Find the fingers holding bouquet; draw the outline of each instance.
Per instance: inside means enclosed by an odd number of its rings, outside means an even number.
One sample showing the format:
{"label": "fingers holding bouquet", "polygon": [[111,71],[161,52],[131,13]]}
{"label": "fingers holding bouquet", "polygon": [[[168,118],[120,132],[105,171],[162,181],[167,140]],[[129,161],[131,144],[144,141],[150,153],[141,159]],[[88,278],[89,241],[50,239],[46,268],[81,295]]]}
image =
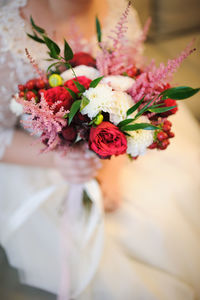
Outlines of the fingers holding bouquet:
{"label": "fingers holding bouquet", "polygon": [[100,159],[92,153],[85,149],[85,146],[82,144],[77,144],[79,145],[72,146],[70,150],[67,154],[63,156],[59,152],[55,152],[54,157],[54,166],[66,180],[70,183],[84,183],[90,180],[96,176],[101,165]]}

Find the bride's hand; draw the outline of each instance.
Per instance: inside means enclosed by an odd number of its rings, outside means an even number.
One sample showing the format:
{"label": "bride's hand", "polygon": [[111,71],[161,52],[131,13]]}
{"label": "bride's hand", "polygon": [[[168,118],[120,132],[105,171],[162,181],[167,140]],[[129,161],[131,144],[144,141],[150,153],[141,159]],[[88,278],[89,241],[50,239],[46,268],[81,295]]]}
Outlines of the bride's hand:
{"label": "bride's hand", "polygon": [[99,158],[97,156],[85,149],[83,145],[77,145],[75,146],[74,146],[72,151],[70,151],[65,155],[67,156],[61,156],[60,153],[55,153],[54,158],[54,164],[55,166],[61,174],[68,182],[73,183],[83,183],[95,177],[97,173],[97,170],[101,167],[101,163]]}

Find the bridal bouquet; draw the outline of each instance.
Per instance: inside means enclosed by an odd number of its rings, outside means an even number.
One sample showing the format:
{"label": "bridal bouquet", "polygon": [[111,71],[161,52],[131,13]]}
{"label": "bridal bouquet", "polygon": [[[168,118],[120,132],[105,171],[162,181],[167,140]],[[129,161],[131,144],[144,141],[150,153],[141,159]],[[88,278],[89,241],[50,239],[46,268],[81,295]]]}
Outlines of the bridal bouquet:
{"label": "bridal bouquet", "polygon": [[92,151],[96,153],[101,159],[107,159],[114,155],[128,154],[133,160],[145,153],[147,149],[154,149],[165,150],[169,144],[169,139],[173,138],[175,134],[171,131],[172,123],[167,119],[178,111],[177,101],[190,97],[200,90],[189,87],[171,87],[170,82],[173,74],[182,62],[193,50],[189,45],[178,58],[168,61],[167,65],[161,64],[157,68],[154,63],[145,66],[139,49],[145,38],[148,24],[137,41],[133,44],[126,40],[126,24],[130,3],[112,34],[113,35],[103,42],[100,21],[96,17],[96,26],[99,51],[95,58],[89,53],[81,51],[74,53],[65,39],[63,54],[60,48],[53,40],[49,38],[44,29],[36,25],[31,17],[33,34],[27,34],[32,39],[47,46],[49,58],[52,62],[45,73],[41,71],[26,49],[27,56],[39,75],[38,77],[19,85],[19,92],[11,104],[11,109],[19,114],[23,112],[29,115],[29,119],[24,122],[24,126],[30,128],[32,132],[40,135],[40,139],[45,146],[44,151],[57,150],[67,152],[72,145],[81,141]]}

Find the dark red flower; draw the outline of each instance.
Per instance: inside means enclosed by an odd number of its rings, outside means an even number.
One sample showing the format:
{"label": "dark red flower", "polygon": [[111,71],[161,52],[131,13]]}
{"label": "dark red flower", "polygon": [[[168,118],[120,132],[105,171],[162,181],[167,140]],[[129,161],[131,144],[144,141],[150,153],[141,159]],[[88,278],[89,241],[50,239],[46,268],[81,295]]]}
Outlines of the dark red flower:
{"label": "dark red flower", "polygon": [[96,61],[90,54],[83,52],[77,52],[79,53],[75,53],[73,58],[70,62],[70,63],[73,67],[81,65],[85,65],[93,67],[97,66],[96,65]]}
{"label": "dark red flower", "polygon": [[83,115],[79,112],[75,115],[74,119],[75,123],[80,124],[85,123],[89,123],[90,121],[89,117],[87,115]]}
{"label": "dark red flower", "polygon": [[90,79],[84,76],[78,76],[77,78],[73,78],[65,82],[64,85],[65,86],[70,89],[76,93],[79,93],[80,92],[76,86],[73,81],[77,81],[81,84],[87,89],[89,88],[91,81]]}
{"label": "dark red flower", "polygon": [[[58,86],[58,87],[51,88],[45,91],[44,94],[45,99],[49,106],[51,107],[54,105],[55,105],[54,112],[57,112],[62,106],[65,110],[69,110],[70,109],[73,102],[73,100],[69,92],[63,87]],[[57,102],[58,102],[56,105],[54,104]]]}
{"label": "dark red flower", "polygon": [[125,136],[116,126],[109,122],[102,122],[101,124],[96,127],[92,127],[90,131],[89,142],[90,149],[94,151],[101,158],[109,158],[113,155],[118,156],[118,155],[126,153],[127,147],[127,141]]}
{"label": "dark red flower", "polygon": [[72,126],[68,126],[62,129],[62,136],[65,140],[69,142],[73,142],[75,141],[77,136],[77,132],[75,128]]}

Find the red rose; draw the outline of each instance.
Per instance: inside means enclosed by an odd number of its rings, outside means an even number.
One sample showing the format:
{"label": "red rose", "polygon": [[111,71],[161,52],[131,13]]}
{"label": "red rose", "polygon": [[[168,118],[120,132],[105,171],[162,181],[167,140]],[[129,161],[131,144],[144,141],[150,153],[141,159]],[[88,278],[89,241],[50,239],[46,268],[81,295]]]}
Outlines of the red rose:
{"label": "red rose", "polygon": [[75,141],[77,136],[77,132],[75,128],[71,126],[66,126],[68,127],[63,128],[62,133],[62,135],[65,140],[70,142],[74,142]]}
{"label": "red rose", "polygon": [[89,54],[84,52],[77,52],[79,53],[75,53],[73,58],[70,62],[70,64],[74,67],[80,65],[84,65],[94,67],[96,66],[96,62],[94,58]]}
{"label": "red rose", "polygon": [[55,109],[54,107],[54,112],[58,112],[61,107],[62,107],[66,110],[68,110],[70,109],[73,102],[73,100],[69,92],[63,87],[58,86],[58,87],[51,88],[45,91],[44,92],[44,96],[46,101],[51,108],[55,103],[59,101],[61,103],[56,104]]}
{"label": "red rose", "polygon": [[127,147],[127,141],[125,136],[116,126],[109,122],[102,122],[101,124],[96,127],[92,127],[90,131],[89,142],[90,149],[94,151],[101,158],[109,158],[113,155],[117,156],[118,155],[126,153]]}
{"label": "red rose", "polygon": [[76,93],[79,93],[80,92],[76,86],[73,81],[77,81],[81,84],[87,89],[89,88],[91,81],[90,79],[84,76],[77,76],[79,77],[75,78],[69,80],[64,83],[64,87],[65,86],[70,89]]}

